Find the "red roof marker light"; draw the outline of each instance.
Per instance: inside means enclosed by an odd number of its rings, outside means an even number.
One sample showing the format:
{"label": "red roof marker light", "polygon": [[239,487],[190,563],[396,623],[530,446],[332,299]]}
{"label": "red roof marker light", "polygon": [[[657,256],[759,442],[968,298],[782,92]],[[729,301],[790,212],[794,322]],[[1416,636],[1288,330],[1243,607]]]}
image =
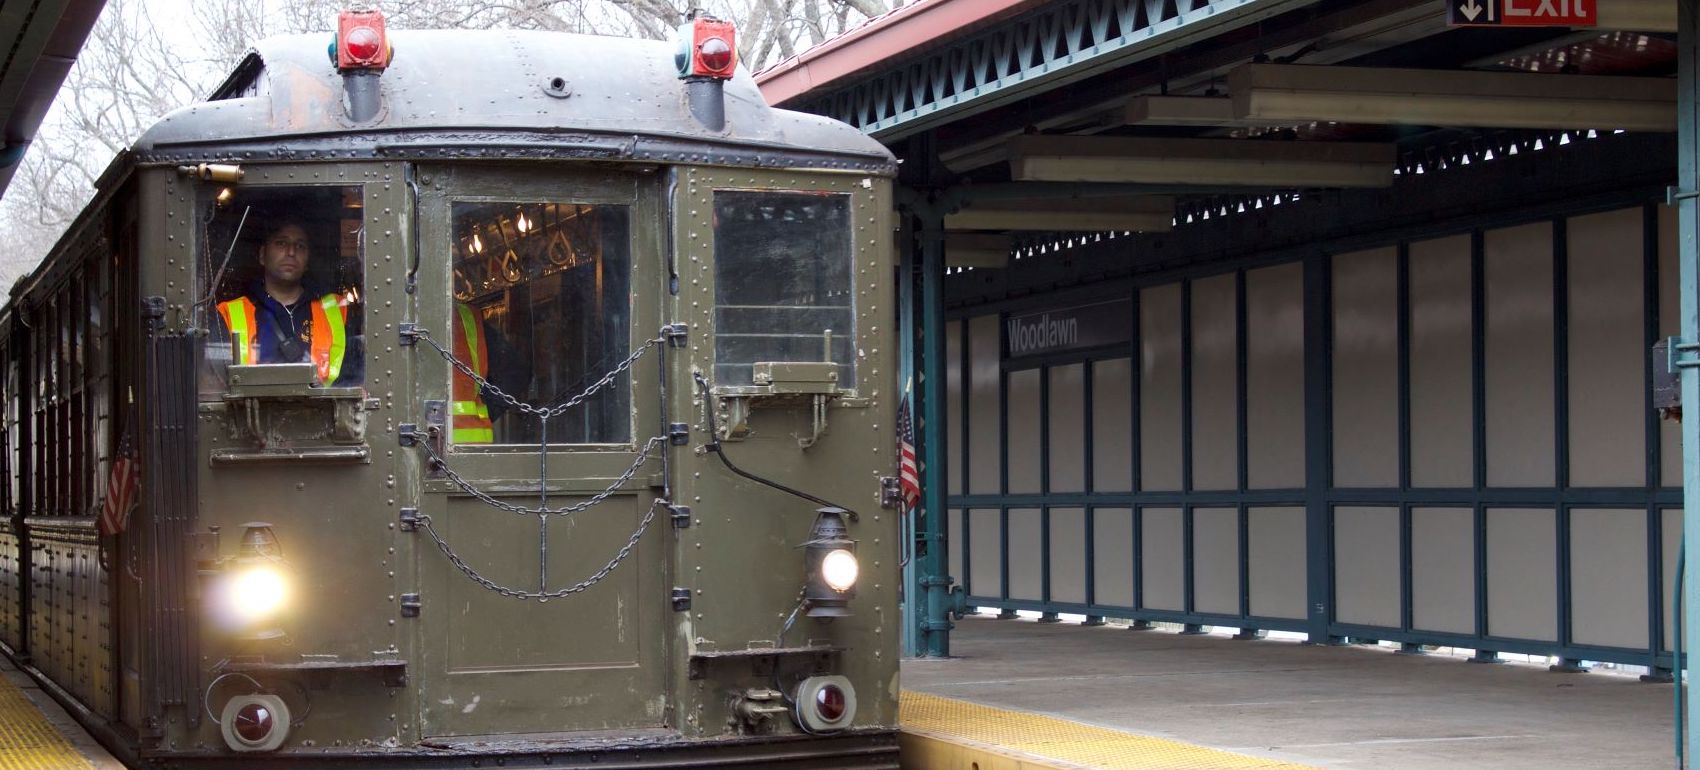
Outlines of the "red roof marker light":
{"label": "red roof marker light", "polygon": [[705,16],[697,16],[679,28],[679,49],[676,58],[680,78],[703,78],[730,79],[734,74],[737,64],[736,41],[736,29],[732,23]]}
{"label": "red roof marker light", "polygon": [[336,67],[340,71],[359,69],[383,69],[388,66],[393,52],[387,38],[383,14],[379,11],[354,11],[346,10],[339,13],[335,58]]}

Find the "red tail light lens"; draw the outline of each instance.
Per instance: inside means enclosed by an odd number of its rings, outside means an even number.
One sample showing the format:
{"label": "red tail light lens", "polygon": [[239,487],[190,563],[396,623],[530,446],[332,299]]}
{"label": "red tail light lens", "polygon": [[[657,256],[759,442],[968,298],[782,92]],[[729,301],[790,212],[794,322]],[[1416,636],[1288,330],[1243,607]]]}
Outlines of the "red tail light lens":
{"label": "red tail light lens", "polygon": [[371,62],[379,56],[382,39],[378,32],[368,26],[360,26],[349,31],[345,44],[351,57],[363,62]]}
{"label": "red tail light lens", "polygon": [[699,54],[701,62],[709,69],[718,72],[725,71],[731,66],[733,59],[733,49],[726,41],[718,37],[711,37],[702,41],[699,47]]}
{"label": "red tail light lens", "polygon": [[251,703],[243,706],[236,714],[235,730],[243,740],[256,744],[263,743],[271,734],[275,726],[275,719],[270,709],[259,703]]}
{"label": "red tail light lens", "polygon": [[847,703],[846,695],[838,685],[829,684],[820,688],[815,697],[817,710],[822,719],[829,722],[835,722],[843,718],[845,714]]}

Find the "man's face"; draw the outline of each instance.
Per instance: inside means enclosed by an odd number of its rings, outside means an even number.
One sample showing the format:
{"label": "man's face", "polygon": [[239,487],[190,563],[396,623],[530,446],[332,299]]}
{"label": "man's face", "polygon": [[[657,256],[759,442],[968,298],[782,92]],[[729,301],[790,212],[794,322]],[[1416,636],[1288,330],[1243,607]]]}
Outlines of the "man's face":
{"label": "man's face", "polygon": [[261,245],[259,260],[268,279],[279,283],[292,284],[299,283],[307,269],[309,257],[309,246],[305,231],[299,225],[289,224],[277,230]]}

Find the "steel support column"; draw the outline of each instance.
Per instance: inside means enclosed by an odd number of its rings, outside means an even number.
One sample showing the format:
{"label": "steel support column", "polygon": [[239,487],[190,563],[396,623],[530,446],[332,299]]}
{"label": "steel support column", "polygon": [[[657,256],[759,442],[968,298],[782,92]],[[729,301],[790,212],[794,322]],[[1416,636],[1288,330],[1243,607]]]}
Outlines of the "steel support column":
{"label": "steel support column", "polygon": [[949,657],[950,610],[952,602],[946,534],[946,511],[947,473],[945,457],[943,281],[944,277],[944,235],[942,210],[930,205],[915,207],[921,256],[919,282],[921,316],[919,393],[921,433],[920,448],[923,515],[919,532],[922,550],[917,554],[917,597],[925,596],[922,642],[917,653],[927,657]]}
{"label": "steel support column", "polygon": [[[1700,339],[1700,295],[1697,291],[1697,279],[1700,275],[1700,219],[1696,207],[1695,191],[1700,189],[1700,165],[1696,158],[1700,148],[1700,57],[1700,0],[1679,0],[1679,110],[1678,186],[1685,195],[1679,202],[1680,328],[1683,342],[1691,344]],[[1683,547],[1687,552],[1700,553],[1700,511],[1691,504],[1700,498],[1700,370],[1690,366],[1681,369],[1681,398],[1685,407],[1681,427],[1684,500]],[[1686,639],[1700,640],[1700,582],[1689,578],[1682,588]],[[1700,746],[1700,723],[1689,709],[1682,727],[1689,746]],[[1691,653],[1686,664],[1673,660],[1673,667],[1693,681],[1696,675],[1695,658]],[[1680,357],[1691,362],[1696,357],[1690,352]],[[1676,686],[1683,687],[1680,675]]]}
{"label": "steel support column", "polygon": [[[904,589],[902,648],[904,657],[921,656],[926,632],[926,591],[920,577],[922,573],[917,556],[921,552],[920,509],[904,509],[902,513],[902,533],[901,554],[903,561],[902,577]],[[899,281],[897,288],[899,295],[899,386],[909,390],[914,384],[917,347],[916,303],[915,298],[918,258],[913,217],[901,216]],[[914,401],[912,389],[902,394]]]}

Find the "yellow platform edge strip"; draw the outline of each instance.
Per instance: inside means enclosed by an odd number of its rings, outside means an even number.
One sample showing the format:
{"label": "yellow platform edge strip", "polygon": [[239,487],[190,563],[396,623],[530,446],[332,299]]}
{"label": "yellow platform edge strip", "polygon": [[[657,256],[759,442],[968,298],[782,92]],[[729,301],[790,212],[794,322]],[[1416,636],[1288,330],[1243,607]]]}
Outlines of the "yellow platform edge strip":
{"label": "yellow platform edge strip", "polygon": [[1044,715],[994,707],[911,691],[901,692],[901,765],[906,770],[1127,770],[1208,768],[1213,769],[1304,770],[1307,766],[1126,732]]}
{"label": "yellow platform edge strip", "polygon": [[47,720],[36,705],[15,685],[4,677],[0,677],[0,770],[92,770],[93,765],[79,752]]}

